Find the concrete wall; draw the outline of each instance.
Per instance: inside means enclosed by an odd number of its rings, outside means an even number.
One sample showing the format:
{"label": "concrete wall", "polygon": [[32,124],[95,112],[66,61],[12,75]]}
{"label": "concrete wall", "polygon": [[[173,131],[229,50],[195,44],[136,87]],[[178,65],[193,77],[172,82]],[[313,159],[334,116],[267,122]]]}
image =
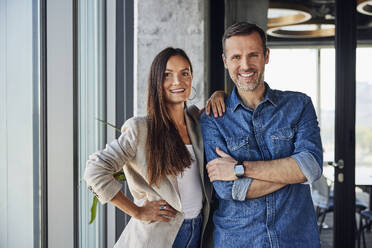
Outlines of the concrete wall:
{"label": "concrete wall", "polygon": [[[162,0],[135,0],[135,11],[134,44],[135,48],[134,55],[134,115],[142,115],[146,114],[147,81],[151,63],[158,52],[169,46],[183,48],[188,55],[193,65],[194,73],[193,85],[196,90],[197,95],[190,103],[196,104],[200,107],[203,107],[206,99],[207,89],[206,90],[207,70],[206,66],[207,58],[207,49],[205,49],[208,35],[207,28],[207,12],[208,8],[207,1],[191,0],[180,0],[176,1]],[[194,89],[190,97],[195,95]]]}

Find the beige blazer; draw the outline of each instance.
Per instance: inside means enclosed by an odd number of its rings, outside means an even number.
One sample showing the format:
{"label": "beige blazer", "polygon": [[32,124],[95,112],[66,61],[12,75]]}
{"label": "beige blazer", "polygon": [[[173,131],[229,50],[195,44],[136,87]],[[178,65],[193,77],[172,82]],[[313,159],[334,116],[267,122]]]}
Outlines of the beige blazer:
{"label": "beige blazer", "polygon": [[[168,202],[178,213],[175,218],[168,223],[160,222],[146,222],[131,218],[114,247],[118,248],[131,247],[144,248],[142,247],[161,248],[171,247],[181,226],[184,219],[176,178],[170,176],[166,179],[162,180],[159,186],[149,186],[148,180],[146,176],[146,152],[147,126],[146,117],[133,117],[125,122],[122,128],[122,134],[118,139],[107,145],[105,149],[92,154],[87,162],[85,173],[85,179],[89,187],[98,197],[101,203],[105,203],[111,200],[121,189],[121,184],[114,179],[112,174],[124,167],[126,178],[130,191],[134,198],[134,202],[138,205],[142,205],[146,199],[150,201],[160,200],[162,199]],[[203,219],[201,239],[204,247],[210,246],[212,242],[211,228],[205,228],[211,225],[210,214],[210,204],[212,189],[209,179],[205,176],[204,155],[203,144],[199,120],[199,109],[195,106],[190,106],[185,111],[185,117],[188,133],[192,143],[198,165],[200,169],[200,175],[203,187],[204,198],[203,203]]]}

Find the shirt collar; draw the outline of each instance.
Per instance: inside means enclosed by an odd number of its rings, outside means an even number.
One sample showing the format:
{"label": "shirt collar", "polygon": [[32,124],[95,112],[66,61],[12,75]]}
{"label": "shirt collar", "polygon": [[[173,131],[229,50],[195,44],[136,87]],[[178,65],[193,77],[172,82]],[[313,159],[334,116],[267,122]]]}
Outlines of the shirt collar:
{"label": "shirt collar", "polygon": [[278,106],[277,103],[277,98],[275,93],[274,90],[273,91],[265,81],[265,96],[263,102],[267,101],[271,103],[272,105],[276,107]]}
{"label": "shirt collar", "polygon": [[[239,94],[238,96],[238,91],[236,86],[234,86],[232,93],[230,97],[230,100],[229,104],[232,109],[233,112],[240,106],[244,108],[249,110],[250,109],[246,106],[244,104],[241,100]],[[277,101],[276,96],[274,92],[265,81],[265,89],[264,98],[262,102],[266,102],[266,101],[270,102],[273,106],[277,107]]]}

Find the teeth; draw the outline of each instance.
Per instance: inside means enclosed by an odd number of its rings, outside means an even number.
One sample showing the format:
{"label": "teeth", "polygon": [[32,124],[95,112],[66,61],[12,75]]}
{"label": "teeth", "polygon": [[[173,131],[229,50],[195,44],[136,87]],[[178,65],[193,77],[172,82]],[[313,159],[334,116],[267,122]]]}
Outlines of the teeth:
{"label": "teeth", "polygon": [[176,93],[183,92],[186,90],[184,89],[178,89],[176,90],[171,90],[172,93]]}
{"label": "teeth", "polygon": [[240,73],[240,76],[245,77],[249,77],[253,75],[255,73],[251,72],[253,73]]}

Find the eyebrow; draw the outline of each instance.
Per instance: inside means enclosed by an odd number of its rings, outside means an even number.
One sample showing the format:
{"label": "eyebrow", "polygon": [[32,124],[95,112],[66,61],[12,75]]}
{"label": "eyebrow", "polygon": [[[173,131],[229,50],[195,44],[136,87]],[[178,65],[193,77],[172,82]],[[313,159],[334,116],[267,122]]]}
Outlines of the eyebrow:
{"label": "eyebrow", "polygon": [[236,53],[237,54],[233,54],[229,56],[230,58],[236,56],[242,56],[240,54]]}
{"label": "eyebrow", "polygon": [[[191,70],[189,68],[185,68],[180,71],[186,71],[184,70],[189,71]],[[165,69],[165,71],[169,71],[171,72],[174,70],[169,69]]]}
{"label": "eyebrow", "polygon": [[[258,51],[253,51],[247,54],[250,55],[255,54],[259,54],[262,52]],[[236,56],[242,56],[242,55],[238,53],[234,53],[236,54],[233,54],[229,56],[230,58]]]}

